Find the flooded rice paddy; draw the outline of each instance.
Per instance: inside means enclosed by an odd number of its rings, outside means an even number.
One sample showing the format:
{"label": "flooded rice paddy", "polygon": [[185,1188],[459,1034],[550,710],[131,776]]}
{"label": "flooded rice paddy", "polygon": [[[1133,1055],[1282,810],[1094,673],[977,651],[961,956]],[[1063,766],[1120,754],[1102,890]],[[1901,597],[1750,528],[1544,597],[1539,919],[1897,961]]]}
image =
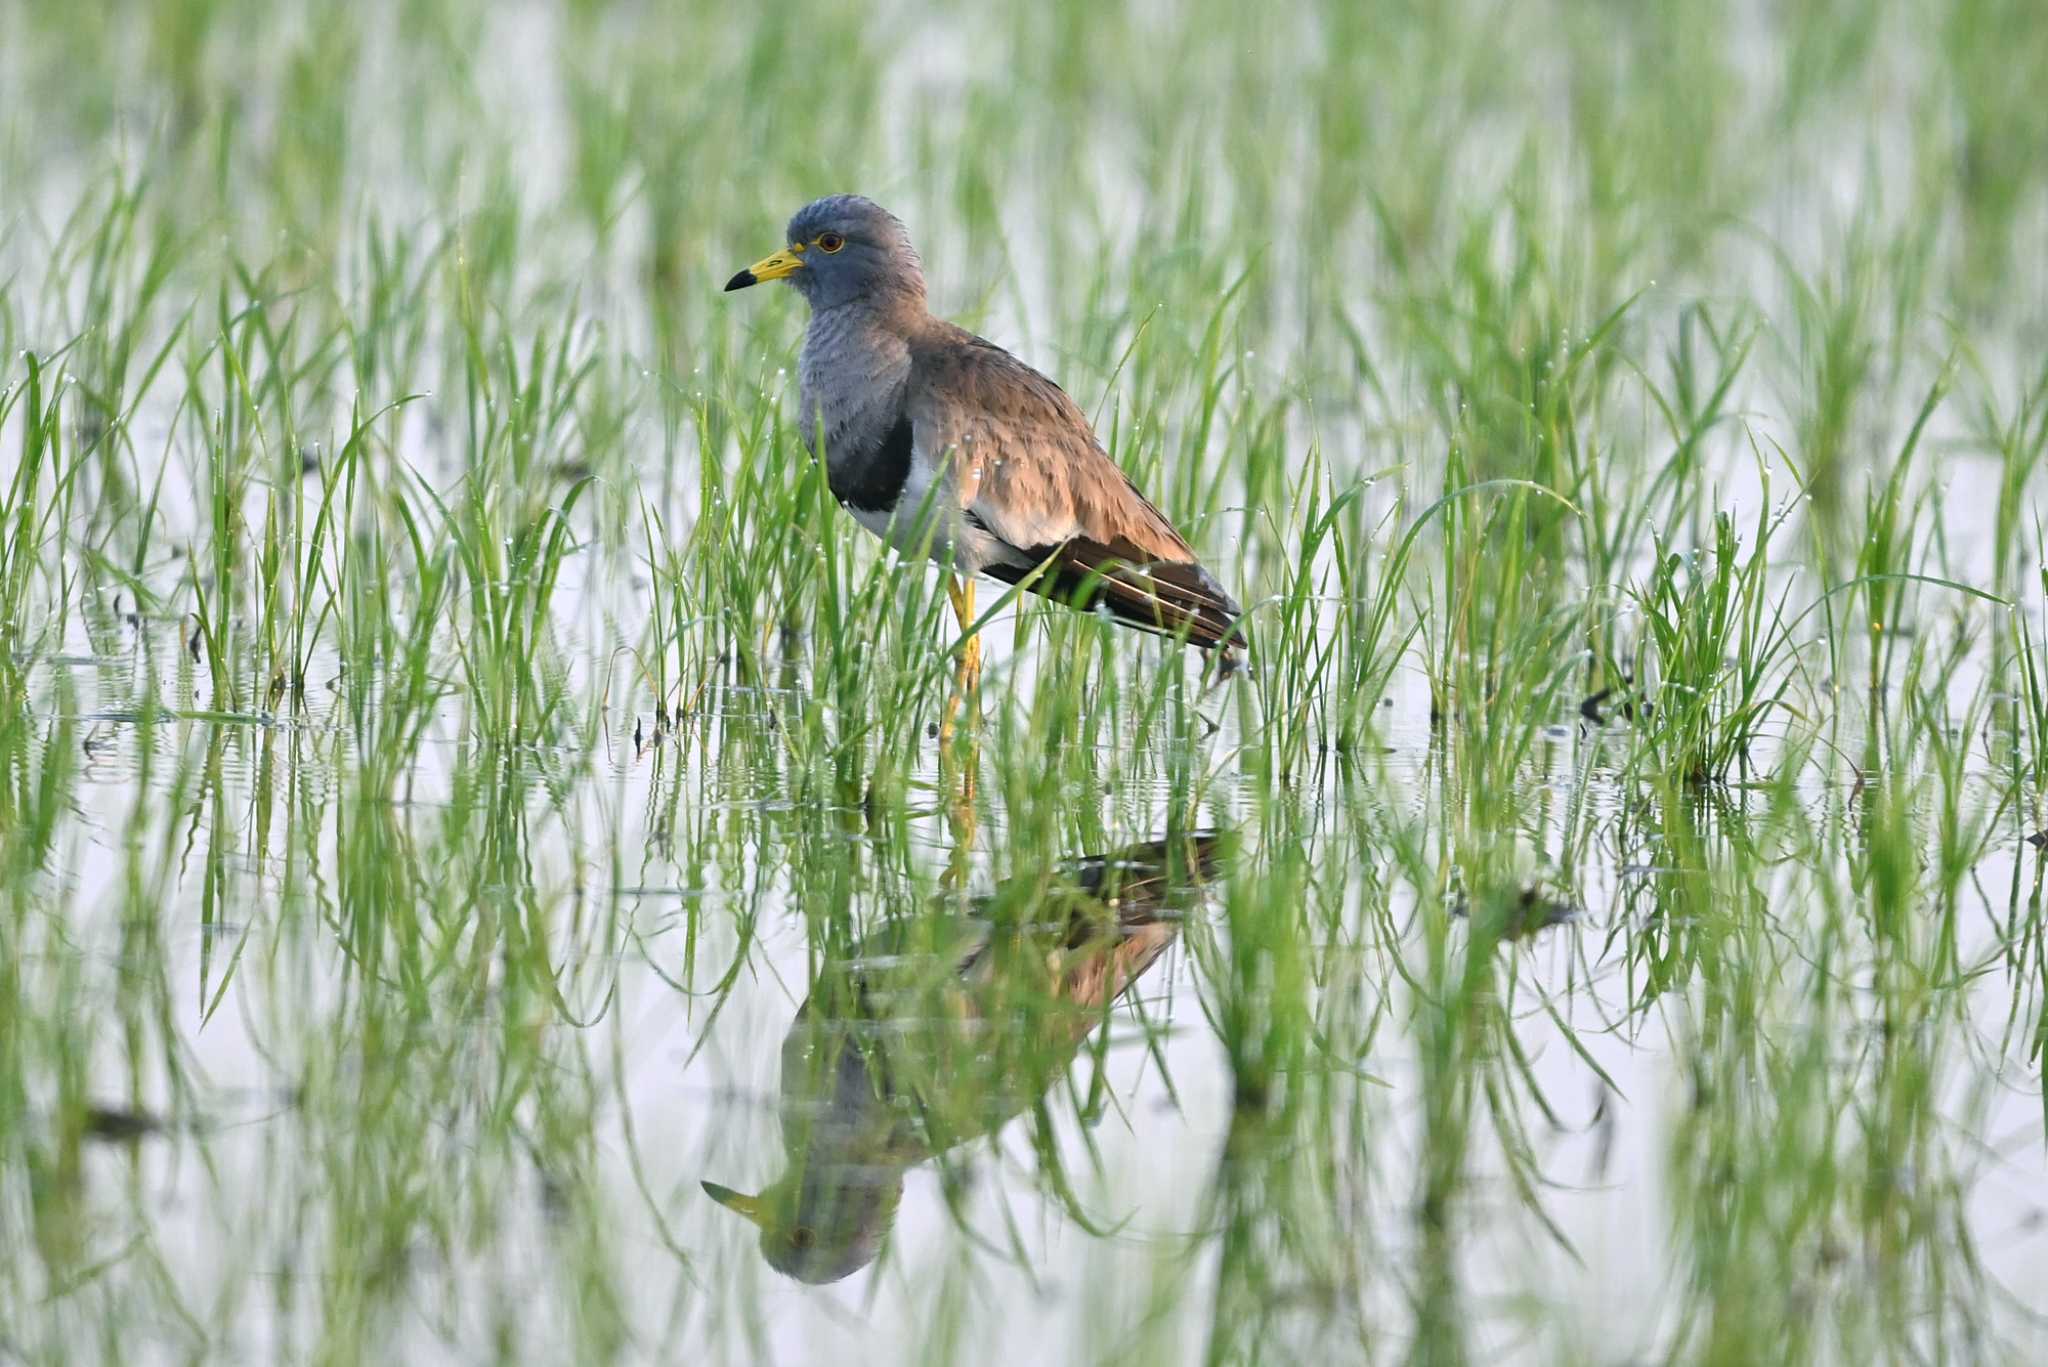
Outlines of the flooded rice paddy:
{"label": "flooded rice paddy", "polygon": [[[1834,0],[1822,5],[1314,5],[1274,16],[1225,5],[668,7],[426,0],[345,7],[183,0],[148,9],[15,0],[0,30],[0,1223],[0,1361],[2030,1362],[2048,1354],[2048,1014],[2048,628],[2041,496],[2047,476],[2048,126],[2028,73],[2048,68],[2048,24],[2021,0]],[[885,556],[837,508],[791,431],[799,301],[718,293],[814,194],[857,187],[893,207],[922,246],[937,307],[1048,369],[1251,613],[1258,652],[1239,678],[1084,614],[1011,603],[989,627],[984,691],[943,739],[958,634],[935,572]]]}

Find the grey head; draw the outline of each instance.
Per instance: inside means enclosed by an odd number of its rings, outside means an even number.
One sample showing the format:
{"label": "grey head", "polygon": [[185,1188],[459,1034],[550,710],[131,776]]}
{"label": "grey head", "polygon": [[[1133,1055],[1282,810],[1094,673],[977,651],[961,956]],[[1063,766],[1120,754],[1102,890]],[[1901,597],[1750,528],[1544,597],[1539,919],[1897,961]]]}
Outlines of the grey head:
{"label": "grey head", "polygon": [[710,1181],[700,1183],[707,1196],[758,1226],[760,1255],[774,1270],[808,1284],[821,1285],[839,1281],[874,1262],[893,1225],[902,1196],[904,1166],[881,1158],[871,1164],[794,1154],[791,1161],[804,1169],[790,1172],[757,1196],[748,1196]]}
{"label": "grey head", "polygon": [[814,200],[793,215],[786,230],[787,247],[735,275],[724,288],[729,292],[769,280],[785,279],[803,294],[815,312],[857,301],[870,301],[882,307],[924,309],[925,287],[921,261],[902,222],[875,202],[857,194],[840,194]]}

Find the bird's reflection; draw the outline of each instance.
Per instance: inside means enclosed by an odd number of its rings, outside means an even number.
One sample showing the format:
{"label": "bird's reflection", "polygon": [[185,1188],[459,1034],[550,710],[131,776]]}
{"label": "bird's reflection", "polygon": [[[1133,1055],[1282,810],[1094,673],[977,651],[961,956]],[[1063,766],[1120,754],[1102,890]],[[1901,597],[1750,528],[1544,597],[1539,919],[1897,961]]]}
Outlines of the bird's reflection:
{"label": "bird's reflection", "polygon": [[1038,878],[1012,878],[965,914],[928,914],[894,923],[821,964],[783,1043],[780,1114],[786,1165],[783,1175],[754,1197],[705,1181],[706,1193],[759,1226],[763,1258],[781,1272],[813,1284],[836,1281],[872,1262],[895,1218],[906,1170],[995,1130],[1034,1103],[1059,1078],[1111,1006],[1155,963],[1179,931],[1176,911],[1216,870],[1222,853],[1219,836],[1199,834],[1081,860]]}

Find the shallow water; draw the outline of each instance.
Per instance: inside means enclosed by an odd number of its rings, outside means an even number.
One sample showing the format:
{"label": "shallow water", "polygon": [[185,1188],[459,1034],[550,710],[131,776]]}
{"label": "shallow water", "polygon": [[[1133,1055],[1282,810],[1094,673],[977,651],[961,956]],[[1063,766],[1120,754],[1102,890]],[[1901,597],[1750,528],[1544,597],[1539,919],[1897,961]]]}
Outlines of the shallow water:
{"label": "shallow water", "polygon": [[[185,659],[167,627],[150,625],[109,655],[52,659],[41,673],[38,737],[82,751],[47,884],[62,901],[16,913],[34,965],[80,964],[99,1026],[81,1028],[80,1094],[113,1114],[138,1104],[161,1130],[83,1145],[71,1200],[104,1265],[51,1303],[45,1348],[118,1306],[145,1356],[177,1355],[202,1332],[216,1351],[266,1359],[332,1340],[340,1239],[380,1247],[377,1342],[414,1359],[462,1359],[511,1332],[531,1358],[590,1350],[581,1278],[603,1278],[602,1306],[639,1353],[897,1358],[941,1351],[1061,1362],[1143,1342],[1171,1357],[1201,1353],[1236,1239],[1287,1243],[1289,1222],[1327,1218],[1299,1259],[1272,1257],[1265,1332],[1302,1350],[1414,1348],[1419,1277],[1430,1256],[1415,1208],[1433,1144],[1419,1041],[1432,1007],[1406,976],[1427,963],[1427,919],[1381,844],[1386,823],[1427,822],[1441,795],[1440,751],[1426,727],[1396,727],[1368,765],[1324,764],[1263,816],[1235,798],[1227,771],[1195,816],[1236,836],[1226,865],[1178,891],[1170,944],[1073,1056],[1028,1032],[993,1098],[1026,1076],[1044,1084],[1043,1107],[904,1170],[901,1204],[876,1264],[816,1288],[769,1270],[750,1227],[702,1194],[704,1179],[753,1193],[780,1172],[781,1044],[802,999],[848,970],[830,945],[886,927],[984,926],[989,909],[940,890],[950,871],[977,898],[1006,874],[1036,886],[1058,865],[1011,864],[1001,804],[986,799],[971,831],[944,799],[959,777],[921,764],[930,809],[896,828],[797,794],[786,769],[726,756],[732,735],[762,721],[765,695],[734,689],[660,745],[634,754],[622,713],[602,754],[490,757],[453,740],[428,744],[395,806],[352,795],[339,706],[315,704],[301,720],[226,724],[144,716],[141,662]],[[1820,1051],[1819,1106],[1855,1117],[1875,1027],[1863,962],[1836,973],[1846,1005],[1809,1024],[1796,985],[1832,919],[1820,886],[1857,862],[1854,795],[1808,786],[1782,811],[1747,810],[1741,792],[1705,812],[1692,855],[1661,846],[1603,760],[1616,731],[1560,721],[1523,773],[1521,833],[1531,849],[1575,854],[1538,874],[1570,899],[1498,948],[1500,1028],[1527,1062],[1459,1158],[1462,1216],[1449,1268],[1471,1347],[1606,1357],[1651,1350],[1689,1308],[1686,1272],[1672,1251],[1672,1164],[1695,1089],[1765,1086],[1749,1065],[1703,1053],[1701,989],[1660,994],[1646,986],[1645,948],[1692,911],[1662,880],[1757,896],[1769,949],[1744,974],[1772,1049]],[[2027,1060],[2039,983],[2007,927],[2038,915],[2040,859],[2000,839],[1976,863],[1953,925],[1966,981],[1933,986],[1945,1040],[1928,1115],[1938,1172],[1899,1172],[1911,1204],[1944,1227],[1922,1256],[1972,1257],[1984,1281],[1957,1310],[2016,1350],[2038,1332],[2019,1304],[2048,1264],[2039,1091]],[[1248,1097],[1218,1012],[1246,987],[1230,975],[1228,896],[1258,906],[1274,840],[1312,881],[1298,892],[1300,991],[1315,1037],[1268,1098]],[[925,987],[862,1004],[878,1032],[938,1033],[949,1105],[997,1085],[984,1042],[921,994],[956,975],[943,952],[852,959],[861,982],[909,974]],[[1105,819],[1104,849],[1056,836],[1067,860],[1140,839],[1167,820],[1159,799],[1128,784]],[[369,888],[340,846],[364,838],[390,841]],[[1540,1188],[1523,1190],[1494,1125],[1514,1126]],[[1044,941],[1036,890],[996,920]],[[1410,679],[1390,711],[1412,717],[1427,695]],[[1865,1256],[1845,1229],[1840,1277]],[[379,921],[421,916],[413,942]],[[545,966],[469,962],[533,953]],[[1446,943],[1470,952],[1455,914]],[[1292,1117],[1263,1134],[1266,1107]]]}

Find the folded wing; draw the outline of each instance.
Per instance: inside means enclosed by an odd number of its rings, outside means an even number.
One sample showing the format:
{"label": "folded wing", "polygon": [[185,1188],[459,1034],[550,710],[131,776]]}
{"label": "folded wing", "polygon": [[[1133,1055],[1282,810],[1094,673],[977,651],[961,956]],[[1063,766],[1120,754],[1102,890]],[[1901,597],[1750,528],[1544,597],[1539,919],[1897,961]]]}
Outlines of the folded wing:
{"label": "folded wing", "polygon": [[997,548],[981,572],[1078,607],[1104,609],[1125,623],[1208,647],[1245,645],[1238,605],[1197,560],[1184,539],[1099,447],[1081,410],[1052,381],[997,346],[943,323],[914,348],[909,408],[918,459],[950,462],[965,520],[992,536]]}

